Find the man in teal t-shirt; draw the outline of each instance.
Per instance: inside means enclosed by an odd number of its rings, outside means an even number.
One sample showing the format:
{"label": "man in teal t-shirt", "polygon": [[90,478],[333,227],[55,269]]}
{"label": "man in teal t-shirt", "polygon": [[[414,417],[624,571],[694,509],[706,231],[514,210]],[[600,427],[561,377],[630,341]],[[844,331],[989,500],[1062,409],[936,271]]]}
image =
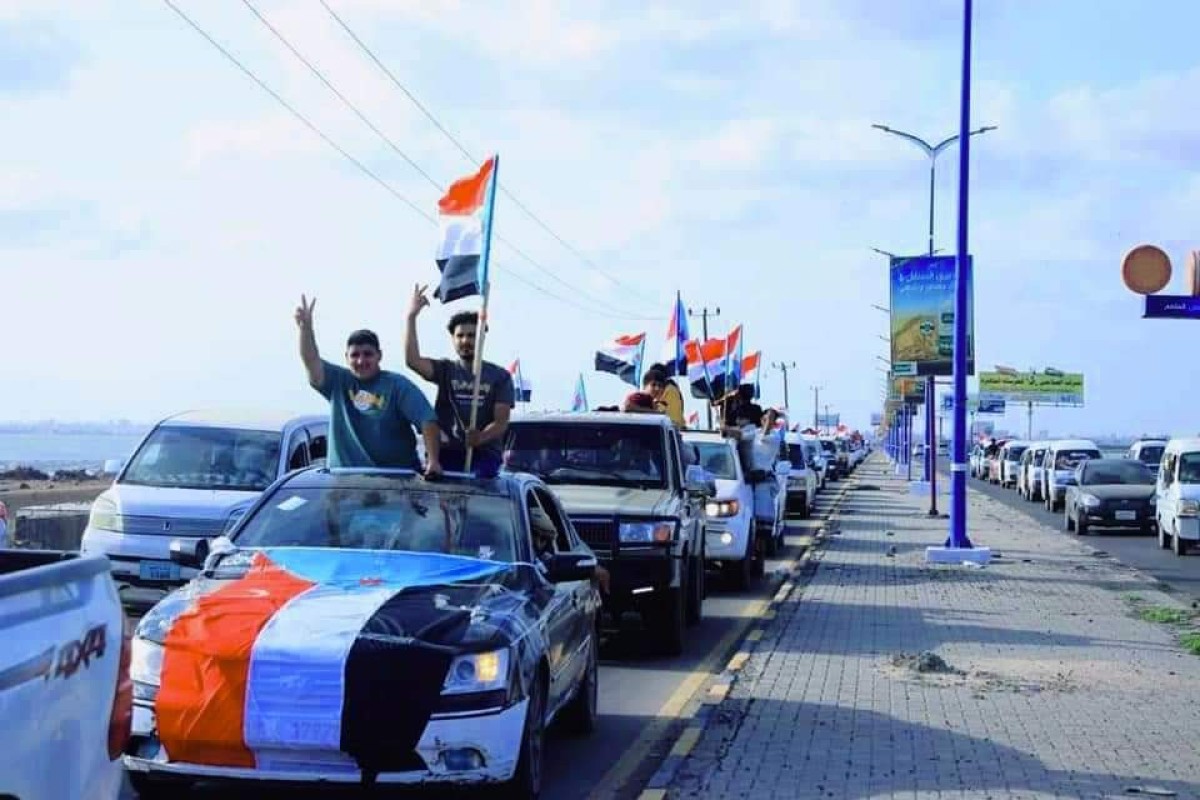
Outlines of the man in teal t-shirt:
{"label": "man in teal t-shirt", "polygon": [[424,471],[428,477],[440,474],[440,430],[431,404],[414,384],[403,376],[380,369],[381,351],[377,335],[368,330],[354,331],[348,339],[346,352],[347,368],[322,360],[316,347],[312,313],[316,298],[310,303],[303,295],[294,316],[300,331],[300,351],[310,385],[330,401],[330,423],[327,460],[330,467],[385,467],[421,469],[416,447],[414,428],[420,428],[425,444],[427,460]]}

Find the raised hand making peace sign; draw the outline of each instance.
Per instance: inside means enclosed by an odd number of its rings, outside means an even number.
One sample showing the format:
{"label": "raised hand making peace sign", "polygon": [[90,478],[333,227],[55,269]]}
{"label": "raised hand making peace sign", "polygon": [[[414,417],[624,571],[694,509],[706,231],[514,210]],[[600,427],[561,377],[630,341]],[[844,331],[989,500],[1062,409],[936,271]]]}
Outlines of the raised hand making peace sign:
{"label": "raised hand making peace sign", "polygon": [[297,324],[302,330],[307,330],[312,328],[313,322],[313,312],[316,302],[315,296],[310,303],[302,293],[300,305],[295,310],[294,317]]}

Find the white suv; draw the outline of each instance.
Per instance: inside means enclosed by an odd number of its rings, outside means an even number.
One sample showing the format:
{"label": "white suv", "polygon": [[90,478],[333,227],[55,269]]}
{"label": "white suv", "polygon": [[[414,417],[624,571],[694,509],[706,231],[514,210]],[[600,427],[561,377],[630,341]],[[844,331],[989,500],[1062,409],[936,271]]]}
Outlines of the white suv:
{"label": "white suv", "polygon": [[735,444],[729,439],[717,433],[684,431],[683,441],[695,447],[699,455],[699,466],[712,476],[716,484],[717,494],[706,503],[706,532],[705,551],[706,561],[730,575],[738,589],[746,589],[761,566],[761,550],[755,547],[754,493],[751,486],[746,482]]}

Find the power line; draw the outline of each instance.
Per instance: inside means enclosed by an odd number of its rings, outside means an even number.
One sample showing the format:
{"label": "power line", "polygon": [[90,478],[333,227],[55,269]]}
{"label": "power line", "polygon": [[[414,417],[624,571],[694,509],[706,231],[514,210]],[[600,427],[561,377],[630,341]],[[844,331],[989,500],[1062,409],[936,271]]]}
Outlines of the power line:
{"label": "power line", "polygon": [[[413,201],[399,191],[335,141],[261,79],[171,0],[163,0],[164,4],[177,14],[185,23],[201,36],[235,66],[324,142],[390,194],[432,225],[437,225],[437,220]],[[627,320],[653,319],[613,314],[595,310],[544,288],[518,273],[497,263],[497,268],[538,292],[597,316]]]}
{"label": "power line", "polygon": [[[479,161],[396,76],[328,3],[324,0],[318,0],[327,12],[364,53],[383,73],[456,148],[466,158],[473,163]],[[543,230],[583,263],[607,279],[616,286],[624,286],[640,296],[640,291],[618,279],[588,257],[568,242],[502,184],[498,189]],[[645,300],[653,302],[647,296],[641,295]]]}
{"label": "power line", "polygon": [[[321,70],[300,52],[298,48],[261,13],[250,0],[242,0],[243,4],[273,36],[331,92],[394,152],[406,162],[434,188],[441,193],[446,188],[402,149],[328,79]],[[504,237],[494,233],[495,239],[508,247],[521,258],[554,280],[570,292],[578,292],[577,288],[561,278],[553,271],[541,264],[522,249]],[[609,313],[621,315],[621,309],[604,301],[589,299],[590,303]]]}

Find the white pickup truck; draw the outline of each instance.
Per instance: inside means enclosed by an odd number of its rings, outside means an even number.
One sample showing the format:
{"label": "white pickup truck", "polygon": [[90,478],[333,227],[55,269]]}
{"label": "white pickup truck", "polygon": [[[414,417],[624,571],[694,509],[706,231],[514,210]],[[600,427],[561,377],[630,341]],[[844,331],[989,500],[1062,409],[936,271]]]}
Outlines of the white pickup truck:
{"label": "white pickup truck", "polygon": [[0,550],[0,642],[0,717],[0,797],[4,800],[114,800],[119,797],[123,776],[121,756],[130,736],[134,690],[129,677],[130,635],[107,559],[54,551]]}

